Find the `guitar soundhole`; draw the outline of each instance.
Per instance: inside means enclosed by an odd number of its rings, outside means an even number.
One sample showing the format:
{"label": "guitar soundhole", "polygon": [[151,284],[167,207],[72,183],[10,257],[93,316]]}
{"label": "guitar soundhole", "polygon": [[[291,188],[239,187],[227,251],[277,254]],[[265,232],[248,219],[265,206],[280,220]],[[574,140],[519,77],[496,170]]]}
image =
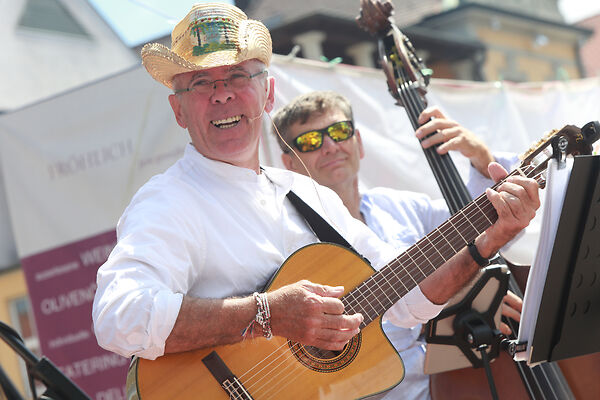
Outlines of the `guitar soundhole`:
{"label": "guitar soundhole", "polygon": [[296,342],[288,341],[288,346],[298,361],[310,369],[319,372],[335,372],[342,369],[351,363],[359,352],[362,340],[362,334],[358,333],[341,351],[336,351],[326,350],[311,346],[305,346]]}

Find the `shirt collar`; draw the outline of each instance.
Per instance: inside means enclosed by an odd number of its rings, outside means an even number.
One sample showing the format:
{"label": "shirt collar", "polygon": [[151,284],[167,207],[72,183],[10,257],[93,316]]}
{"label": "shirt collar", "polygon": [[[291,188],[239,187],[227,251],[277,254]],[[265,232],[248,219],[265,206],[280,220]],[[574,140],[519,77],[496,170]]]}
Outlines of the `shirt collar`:
{"label": "shirt collar", "polygon": [[282,191],[286,192],[291,189],[294,179],[294,173],[289,171],[278,168],[261,166],[262,174],[256,174],[253,170],[236,166],[223,162],[210,159],[204,156],[190,143],[185,147],[183,161],[192,168],[201,170],[209,173],[221,179],[231,182],[237,181],[242,182],[255,182],[265,177],[275,184]]}

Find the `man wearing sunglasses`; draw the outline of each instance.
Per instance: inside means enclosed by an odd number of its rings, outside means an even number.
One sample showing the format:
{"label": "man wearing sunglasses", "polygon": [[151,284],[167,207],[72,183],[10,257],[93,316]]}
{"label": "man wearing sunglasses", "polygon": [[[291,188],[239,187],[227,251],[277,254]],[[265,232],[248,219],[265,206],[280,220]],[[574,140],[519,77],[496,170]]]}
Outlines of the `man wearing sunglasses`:
{"label": "man wearing sunglasses", "polygon": [[[339,196],[352,215],[367,225],[383,240],[402,250],[406,249],[451,216],[443,199],[431,200],[428,196],[419,193],[382,188],[360,191],[358,173],[364,150],[359,130],[354,126],[351,105],[343,95],[329,91],[316,91],[299,96],[274,114],[273,122],[285,142],[278,141],[283,152],[282,160],[287,169],[304,174],[310,174],[318,183],[334,190]],[[438,108],[431,108],[424,111],[418,120],[422,123],[436,117],[421,127],[417,133],[419,138],[438,132],[423,142],[424,148],[441,142],[440,151],[456,150],[468,157],[472,164],[471,179],[467,184],[472,196],[478,195],[494,182],[488,177],[487,164],[498,159],[507,168],[516,161],[514,157],[506,155],[493,156],[485,144],[472,133],[454,122],[447,119]],[[419,339],[421,325],[403,328],[393,324],[384,316],[383,329],[404,360],[406,374],[403,382],[386,395],[384,399],[400,399],[423,400],[430,399],[429,386],[429,376],[423,373],[425,346],[423,341]],[[509,291],[504,301],[503,314],[514,319],[519,320],[522,301]],[[500,328],[503,333],[510,334],[510,329],[503,323]]]}

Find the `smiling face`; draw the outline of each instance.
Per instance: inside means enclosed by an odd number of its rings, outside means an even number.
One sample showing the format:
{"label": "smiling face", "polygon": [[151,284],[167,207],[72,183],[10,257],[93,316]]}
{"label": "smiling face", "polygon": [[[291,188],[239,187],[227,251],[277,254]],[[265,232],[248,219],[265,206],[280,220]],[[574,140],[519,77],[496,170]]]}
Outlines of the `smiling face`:
{"label": "smiling face", "polygon": [[249,60],[233,66],[223,66],[200,71],[195,71],[177,75],[173,81],[176,92],[190,88],[199,80],[217,81],[207,93],[199,90],[184,91],[168,96],[177,121],[180,126],[188,130],[193,146],[205,157],[234,165],[259,171],[258,148],[262,129],[261,118],[263,111],[270,112],[273,106],[274,93],[274,83],[273,78],[264,79],[267,74],[260,74],[249,80],[247,84],[241,87],[235,87],[231,83],[227,84],[223,80],[240,73],[250,76],[256,74],[265,69],[264,64],[256,60]]}
{"label": "smiling face", "polygon": [[[322,147],[314,151],[302,153],[296,150],[297,154],[304,163],[312,176],[319,184],[329,187],[336,191],[348,189],[352,185],[356,183],[360,160],[364,156],[364,152],[359,131],[355,130],[355,135],[345,141],[335,142],[328,136],[324,135]],[[348,120],[348,118],[342,111],[332,110],[314,116],[303,123],[295,123],[286,130],[286,138],[289,144],[294,138],[303,133],[315,129],[322,129],[336,122]],[[307,174],[303,166],[293,153],[283,153],[282,160],[286,168],[302,174]]]}

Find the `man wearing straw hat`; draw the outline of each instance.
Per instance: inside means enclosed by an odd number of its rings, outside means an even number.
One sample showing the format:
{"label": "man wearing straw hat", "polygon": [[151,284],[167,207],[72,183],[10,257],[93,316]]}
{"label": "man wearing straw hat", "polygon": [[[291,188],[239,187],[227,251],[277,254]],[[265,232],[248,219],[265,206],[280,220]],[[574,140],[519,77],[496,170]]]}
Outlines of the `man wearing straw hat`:
{"label": "man wearing straw hat", "polygon": [[[254,335],[279,336],[324,349],[339,350],[357,333],[364,316],[358,313],[345,313],[343,304],[338,298],[345,289],[303,280],[264,294],[263,288],[287,257],[303,246],[318,241],[304,218],[285,196],[292,190],[335,229],[377,269],[392,258],[394,250],[380,240],[363,224],[350,215],[337,195],[306,177],[289,171],[261,166],[258,155],[262,114],[272,110],[274,98],[274,81],[267,71],[271,56],[271,39],[268,31],[261,22],[249,20],[237,7],[218,3],[197,4],[173,30],[171,50],[158,44],[148,44],[142,50],[143,63],[152,77],[173,90],[169,100],[178,124],[189,132],[191,141],[180,160],[165,172],[150,179],[136,194],[120,219],[117,229],[118,242],[106,263],[98,271],[93,313],[95,331],[100,346],[123,355],[154,359],[164,354],[237,342]],[[412,326],[436,316],[445,302],[481,268],[464,247],[459,253],[393,305],[388,314],[400,326]],[[536,182],[523,178],[511,179],[500,192],[490,192],[489,197],[499,215],[498,222],[477,238],[476,245],[483,256],[490,256],[528,223],[539,204]]]}

